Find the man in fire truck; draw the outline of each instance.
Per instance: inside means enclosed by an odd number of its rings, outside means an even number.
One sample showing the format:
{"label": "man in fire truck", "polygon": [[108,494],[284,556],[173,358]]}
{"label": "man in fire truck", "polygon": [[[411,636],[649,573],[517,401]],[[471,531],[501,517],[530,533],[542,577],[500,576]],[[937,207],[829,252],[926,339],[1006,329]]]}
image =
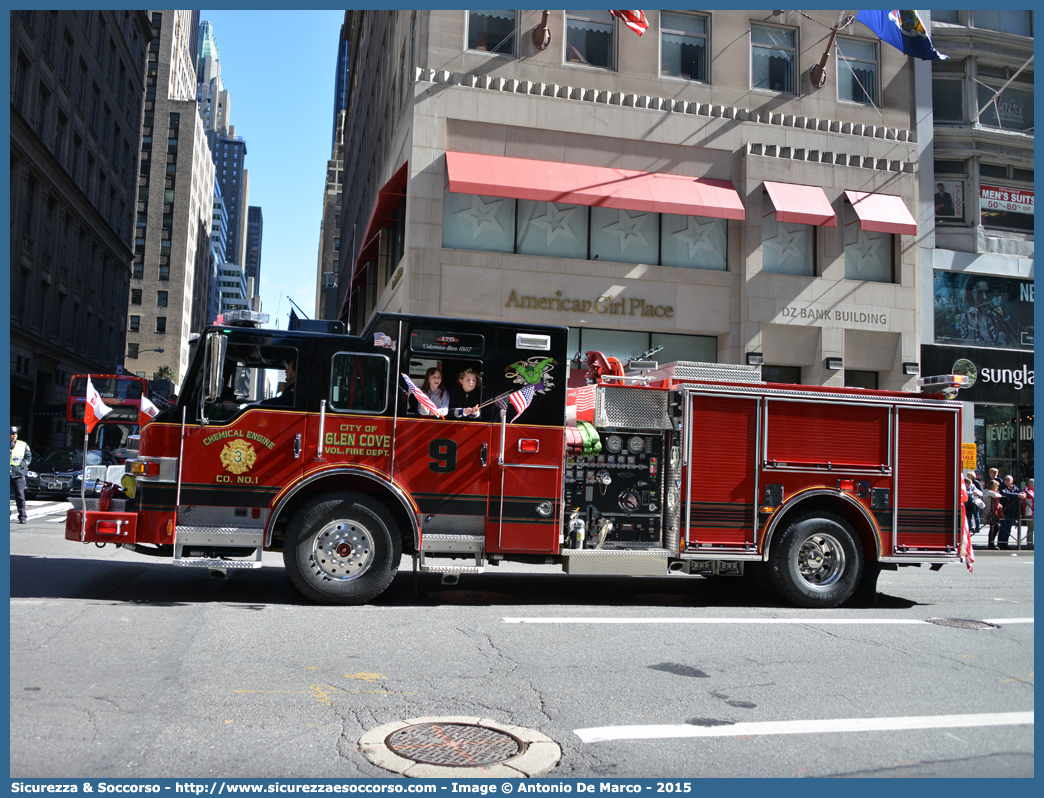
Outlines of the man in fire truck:
{"label": "man in fire truck", "polygon": [[285,381],[279,386],[281,389],[278,395],[274,396],[259,403],[264,406],[293,407],[295,403],[296,376],[296,358],[290,358],[285,365]]}

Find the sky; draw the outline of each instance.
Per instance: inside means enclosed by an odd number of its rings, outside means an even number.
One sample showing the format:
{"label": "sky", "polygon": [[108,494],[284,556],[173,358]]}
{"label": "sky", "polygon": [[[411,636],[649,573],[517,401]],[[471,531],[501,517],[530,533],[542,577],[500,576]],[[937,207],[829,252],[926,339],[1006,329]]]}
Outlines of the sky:
{"label": "sky", "polygon": [[268,326],[286,329],[292,298],[309,318],[314,318],[315,290],[327,162],[331,156],[335,65],[344,10],[305,11],[200,10],[200,20],[212,22],[219,52],[223,80],[230,97],[230,122],[247,147],[245,166],[249,173],[249,205],[262,207],[263,227],[259,292],[263,311],[271,316]]}

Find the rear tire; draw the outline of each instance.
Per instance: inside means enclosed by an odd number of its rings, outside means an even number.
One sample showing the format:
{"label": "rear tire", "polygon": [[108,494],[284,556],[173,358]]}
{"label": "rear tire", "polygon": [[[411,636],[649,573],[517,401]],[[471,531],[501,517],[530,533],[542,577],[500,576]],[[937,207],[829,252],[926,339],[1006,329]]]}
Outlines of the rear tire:
{"label": "rear tire", "polygon": [[767,565],[767,573],[769,582],[778,595],[790,603],[807,608],[829,608],[838,606],[851,597],[860,581],[863,571],[863,555],[860,541],[848,523],[839,516],[825,512],[800,517],[788,525],[778,541],[773,545]]}
{"label": "rear tire", "polygon": [[355,492],[343,491],[318,496],[301,507],[292,518],[283,544],[283,560],[292,583],[305,596],[318,603],[346,605],[360,604],[370,601],[386,589],[396,574],[401,557],[401,541],[398,529],[390,513],[379,501],[368,495]]}

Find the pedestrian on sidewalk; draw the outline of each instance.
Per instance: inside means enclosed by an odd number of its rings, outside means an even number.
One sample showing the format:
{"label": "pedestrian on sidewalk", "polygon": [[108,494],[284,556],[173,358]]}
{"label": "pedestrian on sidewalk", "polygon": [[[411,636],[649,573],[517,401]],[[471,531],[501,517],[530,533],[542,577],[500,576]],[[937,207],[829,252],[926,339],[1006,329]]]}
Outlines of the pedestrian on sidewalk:
{"label": "pedestrian on sidewalk", "polygon": [[19,426],[11,426],[11,458],[10,462],[12,490],[14,494],[18,513],[18,524],[27,524],[27,516],[25,494],[26,478],[31,460],[31,450],[26,442],[18,439]]}
{"label": "pedestrian on sidewalk", "polygon": [[985,521],[988,526],[988,549],[996,549],[995,541],[999,533],[1000,525],[1003,514],[1000,500],[999,483],[995,478],[988,481],[983,493],[987,511]]}
{"label": "pedestrian on sidewalk", "polygon": [[1027,532],[1026,542],[1028,547],[1032,548],[1033,541],[1034,513],[1034,480],[1031,478],[1027,480],[1026,485],[1023,491],[1024,497],[1022,504],[1022,515],[1026,522]]}
{"label": "pedestrian on sidewalk", "polygon": [[983,493],[980,487],[976,485],[973,472],[967,471],[964,480],[968,499],[965,506],[969,527],[969,533],[974,534],[978,531],[981,525],[981,519],[980,510],[985,507],[983,499]]}
{"label": "pedestrian on sidewalk", "polygon": [[[1004,484],[1000,489],[1000,501],[1003,514],[1000,524],[1000,528],[998,536],[998,545],[1000,549],[1008,549],[1012,528],[1019,517],[1021,501],[1025,496],[1016,486],[1012,475],[1005,475]],[[1018,533],[1016,533],[1016,545],[1018,541]]]}

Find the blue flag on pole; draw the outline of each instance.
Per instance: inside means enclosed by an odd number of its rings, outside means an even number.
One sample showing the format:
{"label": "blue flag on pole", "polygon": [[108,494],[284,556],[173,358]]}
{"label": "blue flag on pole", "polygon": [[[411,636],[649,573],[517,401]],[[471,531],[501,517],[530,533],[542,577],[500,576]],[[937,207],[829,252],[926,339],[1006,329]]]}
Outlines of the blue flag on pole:
{"label": "blue flag on pole", "polygon": [[856,20],[862,23],[880,38],[905,54],[924,60],[944,60],[949,57],[939,53],[933,46],[930,38],[917,12],[912,10],[864,10],[857,13]]}

